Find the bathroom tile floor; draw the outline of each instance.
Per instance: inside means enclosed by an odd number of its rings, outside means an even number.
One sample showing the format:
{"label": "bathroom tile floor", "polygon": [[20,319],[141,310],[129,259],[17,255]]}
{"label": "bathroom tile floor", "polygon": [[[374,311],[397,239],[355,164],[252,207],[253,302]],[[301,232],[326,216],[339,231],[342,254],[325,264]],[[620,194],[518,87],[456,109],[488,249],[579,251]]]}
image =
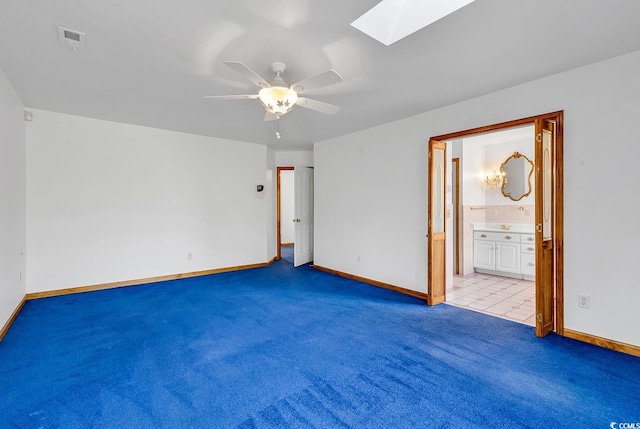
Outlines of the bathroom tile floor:
{"label": "bathroom tile floor", "polygon": [[535,281],[530,281],[479,273],[475,273],[465,276],[453,276],[453,287],[446,291],[446,302],[452,305],[488,314],[533,326],[535,326]]}

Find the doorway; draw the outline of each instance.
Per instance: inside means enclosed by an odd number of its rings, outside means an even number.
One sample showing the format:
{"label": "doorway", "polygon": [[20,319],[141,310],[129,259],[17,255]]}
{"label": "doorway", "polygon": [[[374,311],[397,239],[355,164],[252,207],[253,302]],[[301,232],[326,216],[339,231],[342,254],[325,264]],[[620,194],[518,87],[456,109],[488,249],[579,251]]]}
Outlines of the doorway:
{"label": "doorway", "polygon": [[294,169],[294,166],[277,167],[276,220],[277,224],[276,229],[277,251],[276,260],[282,259],[284,254],[284,259],[293,265],[293,250],[294,246],[293,223],[294,216],[293,212],[294,206],[294,181],[293,177]]}
{"label": "doorway", "polygon": [[298,166],[300,167],[277,167],[276,192],[276,260],[285,259],[296,267],[310,263],[313,259],[313,250],[314,242],[313,238],[314,216],[313,198],[314,186],[314,172],[313,167]]}
{"label": "doorway", "polygon": [[[454,264],[463,257],[464,267],[454,265],[453,275],[449,274],[446,293],[449,304],[535,327],[535,284],[529,260],[532,246],[520,244],[520,237],[533,237],[534,229],[535,195],[533,191],[534,184],[530,176],[509,179],[500,174],[503,163],[509,158],[509,164],[534,158],[534,126],[529,126],[504,130],[458,139],[448,143],[452,158],[451,181],[452,214],[448,229],[451,233],[451,249],[447,251],[447,257],[453,259]],[[496,242],[473,240],[478,229],[484,231],[482,235],[496,235],[495,231],[485,234],[483,227],[509,226],[512,230],[503,232],[507,240],[519,242],[514,246],[520,248],[511,255],[505,253],[513,250],[509,242],[503,243],[507,247],[500,252],[495,248]],[[467,228],[458,243],[457,225]],[[504,267],[504,257],[513,257],[510,267]],[[512,234],[514,229],[530,232],[526,235]],[[464,187],[455,176],[465,175]],[[515,184],[520,186],[518,195],[513,195]],[[516,159],[512,157],[514,153],[521,155]],[[511,179],[508,187],[502,187]],[[498,266],[497,256],[501,256]],[[462,169],[455,166],[464,165]]]}
{"label": "doorway", "polygon": [[[534,218],[531,234],[525,234],[531,242],[523,248],[530,253],[522,257],[535,272],[535,324],[537,336],[543,336],[552,331],[563,335],[563,214],[563,195],[562,191],[563,175],[562,153],[563,149],[563,112],[560,111],[430,138],[429,161],[428,277],[428,304],[433,305],[446,301],[446,271],[453,266],[451,253],[445,251],[445,246],[437,245],[454,225],[463,225],[455,239],[459,244],[462,236],[473,236],[472,225],[463,219],[458,222],[449,222],[447,227],[437,216],[451,217],[452,185],[438,178],[442,171],[447,171],[447,158],[451,169],[451,155],[442,149],[443,143],[461,139],[530,126],[534,131],[531,144],[534,148],[532,172],[534,179],[534,207],[520,208],[529,211]],[[505,262],[510,259],[520,263],[520,245],[505,246],[503,254]],[[467,210],[476,209],[478,213],[490,206],[482,204],[471,205],[452,212],[462,214]],[[499,174],[483,172],[487,185],[500,180]],[[471,178],[461,177],[457,183],[470,183]],[[463,255],[461,265],[464,273],[465,259]],[[513,226],[505,222],[502,226],[506,228]],[[458,170],[465,170],[464,166],[457,165]],[[441,167],[433,162],[440,159]],[[479,279],[486,283],[493,279]],[[436,209],[447,206],[446,211]],[[448,241],[450,247],[459,248]],[[509,234],[514,237],[519,234]]]}

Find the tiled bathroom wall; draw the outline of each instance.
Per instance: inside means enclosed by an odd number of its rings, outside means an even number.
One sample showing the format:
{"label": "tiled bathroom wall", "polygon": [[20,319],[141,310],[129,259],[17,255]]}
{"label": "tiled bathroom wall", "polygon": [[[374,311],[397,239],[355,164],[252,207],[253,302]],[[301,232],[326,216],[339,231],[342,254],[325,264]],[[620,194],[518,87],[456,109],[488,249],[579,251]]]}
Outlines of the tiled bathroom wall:
{"label": "tiled bathroom wall", "polygon": [[534,210],[534,205],[485,205],[485,216],[484,223],[503,223],[526,224],[533,224],[535,215]]}

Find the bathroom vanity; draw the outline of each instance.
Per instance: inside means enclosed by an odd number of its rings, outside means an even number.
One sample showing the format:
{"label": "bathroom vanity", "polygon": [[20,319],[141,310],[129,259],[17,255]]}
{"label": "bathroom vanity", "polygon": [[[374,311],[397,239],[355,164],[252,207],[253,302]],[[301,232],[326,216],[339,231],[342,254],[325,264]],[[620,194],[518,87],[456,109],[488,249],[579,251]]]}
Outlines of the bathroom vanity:
{"label": "bathroom vanity", "polygon": [[535,237],[533,225],[515,224],[474,224],[474,270],[478,272],[529,280],[535,280]]}

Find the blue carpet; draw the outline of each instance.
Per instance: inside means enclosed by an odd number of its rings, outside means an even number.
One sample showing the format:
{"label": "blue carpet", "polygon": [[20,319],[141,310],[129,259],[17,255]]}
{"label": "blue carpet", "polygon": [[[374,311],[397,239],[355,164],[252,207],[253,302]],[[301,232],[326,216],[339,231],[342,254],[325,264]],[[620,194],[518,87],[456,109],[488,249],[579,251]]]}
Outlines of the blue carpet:
{"label": "blue carpet", "polygon": [[281,246],[281,258],[290,263],[291,264],[295,263],[294,262],[294,246],[293,245],[289,246]]}
{"label": "blue carpet", "polygon": [[640,359],[554,335],[537,340],[531,327],[446,305],[430,307],[415,299],[315,270],[307,265],[296,269],[282,259],[268,268],[29,301],[0,345],[0,427],[5,428],[384,428],[607,428],[611,422],[640,422]]}

